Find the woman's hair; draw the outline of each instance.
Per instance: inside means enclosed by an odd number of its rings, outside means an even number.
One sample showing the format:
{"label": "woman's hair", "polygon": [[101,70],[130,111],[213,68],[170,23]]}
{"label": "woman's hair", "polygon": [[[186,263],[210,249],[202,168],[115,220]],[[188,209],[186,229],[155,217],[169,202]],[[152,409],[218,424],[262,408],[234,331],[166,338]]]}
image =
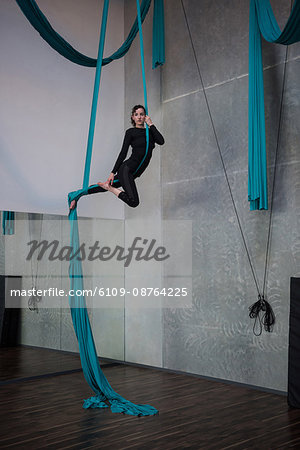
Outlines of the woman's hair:
{"label": "woman's hair", "polygon": [[144,111],[146,116],[146,111],[144,106],[142,105],[136,105],[132,108],[131,117],[131,122],[134,127],[136,126],[136,125],[132,117],[133,114],[140,108],[142,108]]}

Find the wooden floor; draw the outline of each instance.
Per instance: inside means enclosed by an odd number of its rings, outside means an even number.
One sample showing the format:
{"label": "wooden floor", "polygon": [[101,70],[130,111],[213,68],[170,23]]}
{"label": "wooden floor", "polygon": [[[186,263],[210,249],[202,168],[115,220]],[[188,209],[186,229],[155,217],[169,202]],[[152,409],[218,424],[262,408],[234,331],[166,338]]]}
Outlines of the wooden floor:
{"label": "wooden floor", "polygon": [[[65,372],[61,375],[56,374],[24,381],[14,379],[14,383],[8,383],[8,379],[0,384],[0,448],[51,449],[181,449],[185,448],[200,449],[276,449],[300,448],[300,409],[288,409],[286,397],[245,388],[201,379],[196,377],[150,369],[118,364],[112,366],[108,364],[103,370],[113,388],[124,397],[136,403],[146,403],[155,406],[159,411],[158,416],[138,417],[111,413],[110,408],[83,410],[82,401],[93,394],[85,381],[81,372]],[[48,356],[45,360],[45,370],[47,365],[46,359],[51,361],[49,373],[52,373],[55,357],[60,361],[63,356],[70,363],[74,357],[73,371],[78,361],[78,356],[54,353],[49,358],[50,350],[45,350]],[[1,350],[0,367],[5,368],[5,357],[10,353]]]}
{"label": "wooden floor", "polygon": [[[18,347],[0,348],[0,384],[9,380],[14,381],[25,378],[34,377],[68,371],[81,370],[81,364],[79,354],[40,348],[35,347],[17,346]],[[101,361],[101,366],[108,363],[105,361]]]}

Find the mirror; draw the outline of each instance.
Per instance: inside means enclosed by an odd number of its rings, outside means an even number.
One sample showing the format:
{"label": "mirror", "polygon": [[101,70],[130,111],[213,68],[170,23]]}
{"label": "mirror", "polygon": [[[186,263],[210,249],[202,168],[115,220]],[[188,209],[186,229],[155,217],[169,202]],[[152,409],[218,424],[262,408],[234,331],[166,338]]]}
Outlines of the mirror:
{"label": "mirror", "polygon": [[[1,230],[0,247],[1,292],[0,313],[1,347],[0,352],[0,381],[36,376],[48,373],[62,372],[81,368],[78,352],[78,346],[70,314],[69,301],[70,282],[69,278],[70,236],[70,228],[67,216],[16,212],[14,224],[14,235],[3,235]],[[106,247],[112,250],[117,246],[124,247],[124,221],[117,219],[78,218],[85,296],[90,320],[101,366],[112,359],[124,361],[124,295],[119,295],[124,285],[124,263],[114,258],[100,258],[106,252],[100,250]]]}

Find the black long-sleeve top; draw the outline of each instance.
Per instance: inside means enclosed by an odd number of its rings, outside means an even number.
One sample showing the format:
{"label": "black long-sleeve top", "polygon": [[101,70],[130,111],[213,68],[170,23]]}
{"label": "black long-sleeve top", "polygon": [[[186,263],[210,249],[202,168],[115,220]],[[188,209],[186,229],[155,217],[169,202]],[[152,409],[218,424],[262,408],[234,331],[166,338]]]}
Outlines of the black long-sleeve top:
{"label": "black long-sleeve top", "polygon": [[136,171],[145,155],[146,149],[146,128],[139,128],[135,127],[127,129],[125,135],[122,147],[119,155],[112,171],[115,174],[118,170],[120,166],[124,161],[127,155],[130,144],[132,147],[132,153],[126,162],[133,171],[135,171],[135,176],[140,176],[144,171],[150,162],[155,144],[162,145],[164,144],[164,138],[154,125],[149,126],[149,145],[148,152],[140,168]]}

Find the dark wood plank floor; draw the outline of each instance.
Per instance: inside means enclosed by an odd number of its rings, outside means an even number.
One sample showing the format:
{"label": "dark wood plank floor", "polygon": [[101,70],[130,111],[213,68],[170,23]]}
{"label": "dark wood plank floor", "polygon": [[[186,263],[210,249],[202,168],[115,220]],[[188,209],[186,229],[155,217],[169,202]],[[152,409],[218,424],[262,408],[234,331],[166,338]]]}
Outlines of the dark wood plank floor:
{"label": "dark wood plank floor", "polygon": [[[9,380],[15,380],[21,378],[32,377],[51,373],[69,371],[79,369],[81,369],[80,355],[68,352],[62,352],[55,350],[23,346],[16,346],[18,347],[0,348],[0,383]],[[101,360],[101,365],[108,363]]]}
{"label": "dark wood plank floor", "polygon": [[181,449],[185,448],[200,449],[277,449],[300,448],[300,410],[287,408],[286,397],[245,388],[202,379],[186,375],[120,364],[113,367],[107,365],[103,370],[111,385],[117,392],[133,402],[150,404],[159,409],[159,415],[147,417],[137,417],[111,413],[110,409],[86,410],[82,409],[82,401],[93,394],[84,379],[82,373],[73,373],[0,386],[0,448],[51,449]]}

